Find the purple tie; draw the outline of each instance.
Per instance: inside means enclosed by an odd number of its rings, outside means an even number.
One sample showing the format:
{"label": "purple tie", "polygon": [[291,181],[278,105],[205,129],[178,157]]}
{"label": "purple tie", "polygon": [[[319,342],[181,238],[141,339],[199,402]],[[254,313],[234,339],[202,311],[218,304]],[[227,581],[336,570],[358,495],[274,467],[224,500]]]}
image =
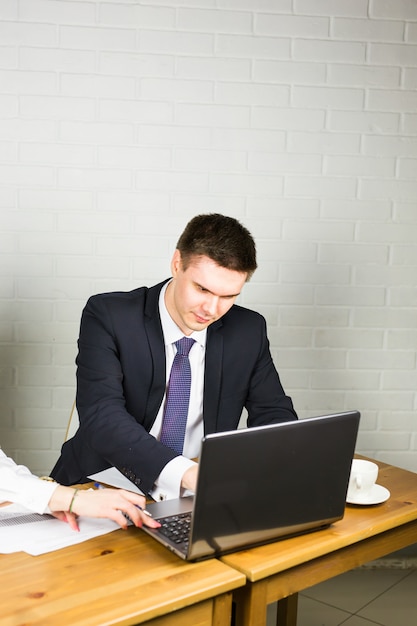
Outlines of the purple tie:
{"label": "purple tie", "polygon": [[191,370],[188,355],[191,348],[195,340],[184,336],[181,340],[174,342],[177,350],[172,366],[170,376],[160,438],[160,441],[178,453],[182,454],[185,435],[190,395],[191,379]]}

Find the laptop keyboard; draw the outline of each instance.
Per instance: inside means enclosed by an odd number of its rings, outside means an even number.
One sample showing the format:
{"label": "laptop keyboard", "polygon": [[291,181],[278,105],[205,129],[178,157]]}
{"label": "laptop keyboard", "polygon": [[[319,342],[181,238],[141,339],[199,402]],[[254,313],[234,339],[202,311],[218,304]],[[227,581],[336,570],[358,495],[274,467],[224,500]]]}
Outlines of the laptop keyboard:
{"label": "laptop keyboard", "polygon": [[161,528],[158,528],[158,532],[177,544],[181,544],[188,545],[191,521],[191,513],[183,513],[178,515],[157,519],[161,524]]}

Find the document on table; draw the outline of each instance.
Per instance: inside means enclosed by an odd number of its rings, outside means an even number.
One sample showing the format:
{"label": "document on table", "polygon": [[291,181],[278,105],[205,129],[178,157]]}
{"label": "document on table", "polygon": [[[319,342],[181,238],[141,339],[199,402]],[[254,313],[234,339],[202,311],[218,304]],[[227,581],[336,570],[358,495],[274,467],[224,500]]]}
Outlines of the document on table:
{"label": "document on table", "polygon": [[58,520],[50,515],[41,515],[32,512],[19,505],[13,504],[0,508],[0,553],[10,553],[23,551],[35,556],[80,543],[94,537],[106,534],[120,528],[118,524],[108,519],[101,519],[81,517],[78,520],[80,531],[78,532],[71,529],[67,523]]}
{"label": "document on table", "polygon": [[111,467],[89,476],[90,479],[109,486],[119,488],[121,488],[143,495],[145,494],[132,482],[125,476],[115,467]]}

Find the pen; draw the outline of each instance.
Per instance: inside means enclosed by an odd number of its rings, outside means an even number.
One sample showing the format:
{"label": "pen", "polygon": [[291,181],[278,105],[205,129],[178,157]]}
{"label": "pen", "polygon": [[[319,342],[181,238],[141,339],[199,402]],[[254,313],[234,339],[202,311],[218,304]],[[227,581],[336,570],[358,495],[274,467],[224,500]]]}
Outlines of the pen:
{"label": "pen", "polygon": [[152,514],[150,512],[138,505],[134,505],[139,509],[145,514],[150,517],[152,517]]}

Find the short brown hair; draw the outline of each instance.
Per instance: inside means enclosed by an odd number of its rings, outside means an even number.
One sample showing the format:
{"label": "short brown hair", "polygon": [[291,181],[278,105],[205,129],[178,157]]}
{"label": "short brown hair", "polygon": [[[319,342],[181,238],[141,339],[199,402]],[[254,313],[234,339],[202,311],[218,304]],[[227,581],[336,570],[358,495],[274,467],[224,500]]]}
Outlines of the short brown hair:
{"label": "short brown hair", "polygon": [[191,219],[186,226],[177,243],[177,248],[180,252],[183,268],[187,268],[192,257],[199,256],[207,256],[220,266],[238,272],[247,273],[247,281],[257,268],[255,242],[250,232],[239,222],[235,219],[221,214],[214,213],[198,215]]}

